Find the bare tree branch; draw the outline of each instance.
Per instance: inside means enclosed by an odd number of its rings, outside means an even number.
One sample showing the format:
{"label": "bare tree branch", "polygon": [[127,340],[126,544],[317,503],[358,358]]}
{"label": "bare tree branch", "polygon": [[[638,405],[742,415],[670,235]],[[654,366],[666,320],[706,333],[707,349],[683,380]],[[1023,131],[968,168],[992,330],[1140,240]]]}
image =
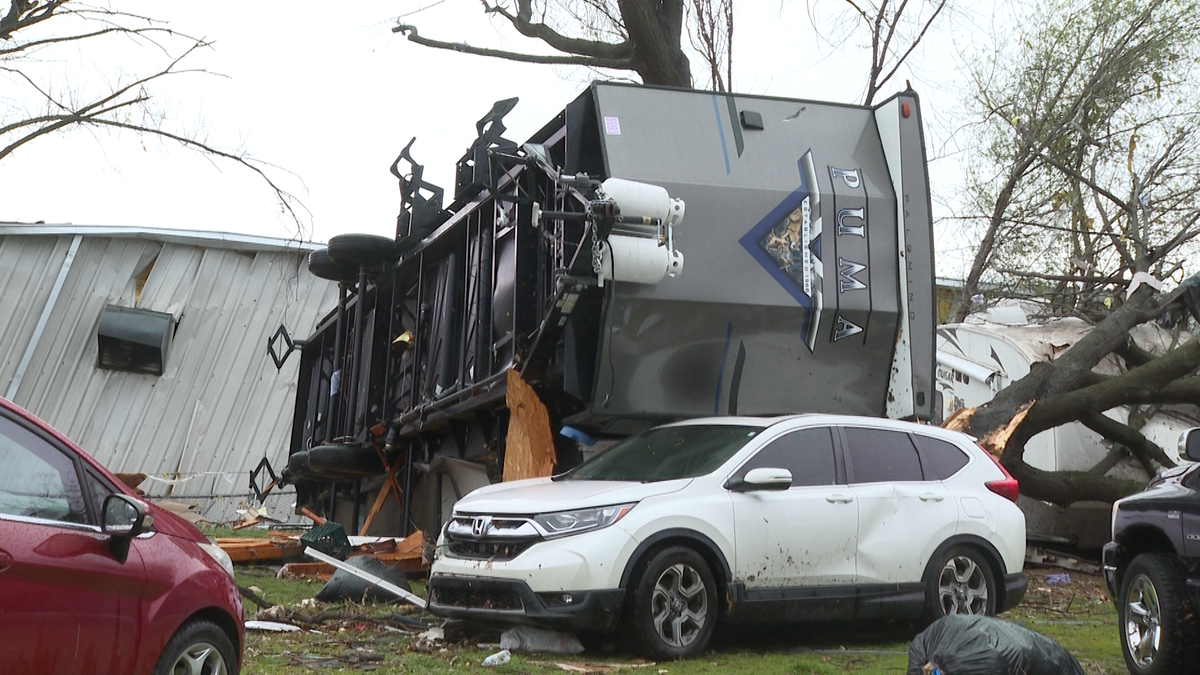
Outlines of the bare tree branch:
{"label": "bare tree branch", "polygon": [[452,51],[470,55],[497,58],[520,62],[550,65],[571,65],[621,69],[631,69],[632,60],[628,58],[608,58],[586,55],[571,56],[535,55],[472,46],[465,43],[446,42],[427,38],[420,35],[416,26],[405,24],[394,26],[391,31],[407,36],[408,40],[425,47]]}

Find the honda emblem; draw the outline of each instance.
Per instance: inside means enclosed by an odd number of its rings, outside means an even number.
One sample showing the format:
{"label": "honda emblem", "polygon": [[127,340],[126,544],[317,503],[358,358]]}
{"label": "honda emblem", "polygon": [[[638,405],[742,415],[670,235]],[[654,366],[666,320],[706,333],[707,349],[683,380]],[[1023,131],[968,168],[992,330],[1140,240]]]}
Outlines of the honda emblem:
{"label": "honda emblem", "polygon": [[492,518],[489,516],[480,516],[474,518],[472,521],[472,535],[479,538],[486,536],[490,530]]}

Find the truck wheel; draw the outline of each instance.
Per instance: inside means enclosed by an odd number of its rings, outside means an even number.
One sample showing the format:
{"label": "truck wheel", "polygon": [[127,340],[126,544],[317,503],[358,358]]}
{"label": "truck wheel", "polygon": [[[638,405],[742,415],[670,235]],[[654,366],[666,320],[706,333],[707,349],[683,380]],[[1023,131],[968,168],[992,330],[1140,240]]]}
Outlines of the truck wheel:
{"label": "truck wheel", "polygon": [[718,617],[718,600],[714,578],[705,560],[692,549],[681,546],[672,546],[659,551],[645,563],[640,575],[636,575],[634,591],[628,611],[630,620],[626,624],[634,643],[644,655],[657,659],[689,658],[698,654],[708,645]]}
{"label": "truck wheel", "polygon": [[358,267],[333,261],[330,257],[327,249],[318,249],[309,253],[308,264],[310,273],[320,278],[341,283],[352,283],[356,281],[358,276]]}
{"label": "truck wheel", "polygon": [[238,663],[233,646],[228,636],[214,623],[204,620],[193,620],[183,625],[166,644],[154,670],[154,675],[238,675]]}
{"label": "truck wheel", "polygon": [[1122,651],[1129,671],[1138,675],[1153,675],[1184,672],[1194,665],[1195,644],[1199,626],[1188,599],[1182,578],[1172,557],[1159,554],[1141,554],[1134,558],[1123,576],[1118,607]]}
{"label": "truck wheel", "polygon": [[994,574],[989,563],[979,549],[964,545],[956,545],[948,548],[941,555],[934,558],[928,574],[926,595],[927,619],[931,621],[952,614],[994,616],[996,603],[996,586]]}
{"label": "truck wheel", "polygon": [[355,266],[372,267],[379,265],[394,258],[396,251],[394,239],[376,235],[364,234],[341,234],[331,238],[327,246],[330,258],[337,263]]}

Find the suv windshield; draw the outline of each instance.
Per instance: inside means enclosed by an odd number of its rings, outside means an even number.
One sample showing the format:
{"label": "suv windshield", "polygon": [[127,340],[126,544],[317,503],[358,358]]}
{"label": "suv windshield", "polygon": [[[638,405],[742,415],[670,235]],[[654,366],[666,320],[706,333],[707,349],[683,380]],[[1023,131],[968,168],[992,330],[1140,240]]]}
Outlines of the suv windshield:
{"label": "suv windshield", "polygon": [[652,482],[701,476],[715,470],[762,430],[761,427],[724,425],[691,425],[687,426],[655,428],[623,440],[605,452],[592,458],[561,477],[565,480],[598,480]]}

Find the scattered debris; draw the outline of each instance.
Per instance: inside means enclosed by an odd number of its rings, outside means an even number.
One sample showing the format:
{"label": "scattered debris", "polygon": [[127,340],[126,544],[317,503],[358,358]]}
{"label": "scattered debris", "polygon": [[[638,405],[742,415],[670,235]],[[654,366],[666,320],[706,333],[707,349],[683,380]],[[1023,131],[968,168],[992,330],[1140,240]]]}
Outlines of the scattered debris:
{"label": "scattered debris", "polygon": [[417,636],[415,640],[410,644],[410,649],[421,652],[431,652],[440,648],[445,638],[445,633],[443,627],[431,627]]}
{"label": "scattered debris", "polygon": [[422,598],[393,584],[386,580],[354,567],[325,554],[311,547],[305,548],[305,554],[372,583],[385,590],[423,609],[426,609],[426,601]]}
{"label": "scattered debris", "polygon": [[138,492],[139,495],[144,495],[145,493],[137,487],[147,478],[147,474],[143,473],[116,473],[115,475],[122,483]]}
{"label": "scattered debris", "polygon": [[279,523],[279,519],[272,517],[268,512],[264,506],[259,508],[239,509],[236,511],[243,517],[243,521],[233,526],[233,530],[240,530],[266,522],[272,522]]}
{"label": "scattered debris", "polygon": [[[657,666],[656,662],[634,663],[606,663],[584,662],[550,662],[530,661],[529,663],[540,665],[552,665],[564,671],[572,673],[580,673],[592,675],[605,675],[618,672],[624,669],[636,669]],[[659,669],[660,673],[665,672]]]}
{"label": "scattered debris", "polygon": [[1063,572],[1065,573],[1056,573],[1050,574],[1045,577],[1045,580],[1048,585],[1066,585],[1070,583],[1070,574]]}
{"label": "scattered debris", "polygon": [[[368,599],[388,601],[392,599],[392,594],[385,592],[375,583],[358,576],[344,569],[337,569],[330,579],[315,595],[316,600],[323,602],[335,602],[339,600],[350,600],[356,602],[362,602]],[[367,555],[352,557],[345,561],[346,565],[375,576],[411,593],[411,588],[403,571],[388,566],[375,557]]]}
{"label": "scattered debris", "polygon": [[255,620],[266,621],[277,621],[281,622],[290,620],[292,613],[281,605],[273,605],[260,611],[255,614]]}
{"label": "scattered debris", "polygon": [[178,515],[193,524],[210,522],[199,513],[199,506],[195,503],[190,504],[168,499],[155,501],[156,505]]}
{"label": "scattered debris", "polygon": [[982,616],[950,615],[937,620],[915,638],[910,644],[907,675],[927,675],[938,672],[948,675],[975,673],[1021,673],[1025,675],[1083,675],[1084,671],[1074,657],[1063,647],[1051,639],[1033,631],[997,618]]}
{"label": "scattered debris", "polygon": [[510,418],[505,445],[505,454],[502,479],[507,482],[527,478],[551,476],[557,459],[547,409],[533,388],[522,380],[516,369],[510,368],[507,373],[506,403],[510,413]]}
{"label": "scattered debris", "polygon": [[1078,558],[1069,554],[1052,551],[1038,547],[1027,546],[1025,558],[1027,563],[1034,565],[1052,566],[1074,571],[1084,572],[1088,574],[1099,574],[1101,565]]}
{"label": "scattered debris", "polygon": [[282,566],[277,574],[277,578],[300,579],[306,579],[324,581],[328,581],[337,569],[332,566],[321,562],[291,562]]}
{"label": "scattered debris", "polygon": [[491,667],[502,665],[507,663],[511,660],[511,655],[510,651],[506,649],[502,649],[502,650],[488,656],[482,662],[482,666]]}
{"label": "scattered debris", "polygon": [[500,647],[505,650],[530,653],[545,652],[565,654],[578,654],[584,652],[584,647],[580,641],[574,634],[530,626],[518,626],[502,632],[500,640]]}
{"label": "scattered debris", "polygon": [[274,632],[298,632],[303,630],[300,627],[290,624],[280,622],[270,621],[251,620],[245,622],[245,630],[254,630]]}
{"label": "scattered debris", "polygon": [[275,537],[267,539],[234,537],[216,539],[216,544],[229,555],[233,563],[251,563],[278,562],[291,558],[300,558],[303,553],[303,546],[297,539]]}
{"label": "scattered debris", "polygon": [[266,601],[261,595],[262,591],[256,587],[252,586],[248,588],[239,585],[238,588],[241,596],[249,600],[261,608],[265,609],[273,607],[273,603]]}

